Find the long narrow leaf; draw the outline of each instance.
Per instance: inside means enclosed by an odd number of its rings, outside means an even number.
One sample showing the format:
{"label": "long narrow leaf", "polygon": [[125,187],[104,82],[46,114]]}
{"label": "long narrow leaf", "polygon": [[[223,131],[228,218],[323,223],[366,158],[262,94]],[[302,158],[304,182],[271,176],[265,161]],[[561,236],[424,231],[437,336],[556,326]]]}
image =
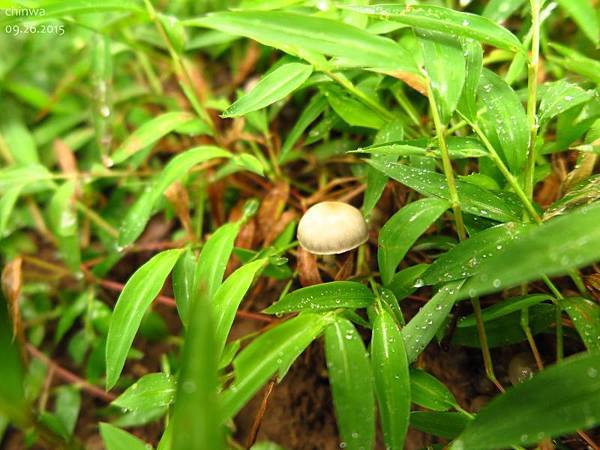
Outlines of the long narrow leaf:
{"label": "long narrow leaf", "polygon": [[117,382],[124,365],[128,353],[142,320],[144,313],[161,290],[164,283],[183,250],[176,249],[162,252],[153,257],[136,271],[127,282],[118,299],[111,317],[107,338],[106,349],[106,364],[107,372],[106,385],[108,389],[112,388]]}

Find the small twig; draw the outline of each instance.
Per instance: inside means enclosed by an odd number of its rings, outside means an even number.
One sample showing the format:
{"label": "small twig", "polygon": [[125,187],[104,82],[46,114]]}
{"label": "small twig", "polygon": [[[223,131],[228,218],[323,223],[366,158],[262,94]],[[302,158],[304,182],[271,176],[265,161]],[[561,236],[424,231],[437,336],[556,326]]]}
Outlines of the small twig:
{"label": "small twig", "polygon": [[269,399],[272,392],[275,384],[275,380],[271,380],[267,386],[260,406],[258,410],[250,432],[247,439],[246,448],[249,449],[253,446],[256,441],[259,430],[262,423],[263,418],[267,408]]}
{"label": "small twig", "polygon": [[28,342],[25,347],[31,355],[45,364],[53,371],[56,376],[79,387],[92,396],[110,403],[117,397],[113,394],[109,393],[91,384],[72,372],[59,365],[38,349]]}
{"label": "small twig", "polygon": [[[236,312],[236,316],[243,318],[270,323],[274,322],[276,320],[269,316],[262,314],[239,310]],[[97,283],[101,286],[113,291],[121,292],[125,285],[121,283],[109,280],[101,279],[96,279]],[[155,301],[169,307],[176,307],[176,302],[174,298],[160,294],[156,297]]]}

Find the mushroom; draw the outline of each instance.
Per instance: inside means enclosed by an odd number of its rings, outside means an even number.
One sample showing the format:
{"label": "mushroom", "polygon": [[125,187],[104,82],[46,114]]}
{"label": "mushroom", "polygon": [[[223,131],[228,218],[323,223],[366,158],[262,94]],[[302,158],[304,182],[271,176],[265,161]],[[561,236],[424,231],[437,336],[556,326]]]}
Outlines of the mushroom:
{"label": "mushroom", "polygon": [[302,217],[298,226],[297,237],[301,247],[311,253],[318,255],[330,255],[343,253],[356,248],[367,241],[368,237],[367,225],[361,212],[356,208],[344,202],[332,201],[324,201],[316,204],[309,208]]}

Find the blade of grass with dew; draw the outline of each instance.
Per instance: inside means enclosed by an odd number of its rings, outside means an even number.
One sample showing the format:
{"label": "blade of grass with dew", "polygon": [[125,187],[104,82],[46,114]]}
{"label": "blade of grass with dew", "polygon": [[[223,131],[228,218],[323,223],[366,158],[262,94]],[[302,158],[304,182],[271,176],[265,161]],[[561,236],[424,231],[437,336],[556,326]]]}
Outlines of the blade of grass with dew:
{"label": "blade of grass with dew", "polygon": [[411,382],[410,384],[408,362],[404,348],[402,335],[393,317],[384,308],[376,311],[371,342],[371,360],[376,392],[386,447],[391,450],[403,450],[409,421],[411,398]]}
{"label": "blade of grass with dew", "polygon": [[332,310],[340,308],[364,308],[372,304],[374,300],[374,296],[371,290],[363,284],[352,281],[332,281],[334,282],[323,283],[298,289],[287,294],[280,300],[263,311],[268,314],[280,314],[306,310],[313,311],[323,311]]}
{"label": "blade of grass with dew", "polygon": [[402,329],[402,334],[409,362],[414,362],[418,356],[425,348],[434,337],[448,316],[452,308],[458,297],[463,281],[455,281],[447,284],[440,289],[418,312]]}
{"label": "blade of grass with dew", "polygon": [[372,448],[374,444],[375,432],[375,402],[373,390],[373,375],[368,355],[362,339],[351,322],[346,319],[339,317],[325,329],[325,353],[335,412],[342,445],[349,450]]}
{"label": "blade of grass with dew", "polygon": [[514,445],[533,445],[544,439],[593,427],[600,423],[600,355],[596,353],[585,353],[567,359],[537,374],[531,379],[508,389],[506,393],[495,398],[481,410],[451,447],[454,450],[467,449],[472,450],[508,447]]}
{"label": "blade of grass with dew", "polygon": [[600,229],[597,225],[600,221],[600,203],[597,202],[551,220],[528,230],[515,239],[505,243],[502,249],[494,253],[479,265],[477,271],[464,285],[461,298],[476,296],[498,291],[546,276],[550,276],[568,273],[570,270],[585,266],[600,260]]}
{"label": "blade of grass with dew", "polygon": [[559,300],[560,305],[570,318],[586,347],[590,351],[596,351],[600,350],[600,306],[592,301],[588,299],[580,297],[568,297]]}
{"label": "blade of grass with dew", "polygon": [[[446,179],[443,174],[402,164],[372,160],[368,160],[369,164],[392,178],[424,195],[450,200]],[[504,222],[518,220],[519,212],[497,195],[474,185],[465,182],[457,181],[456,183],[463,210],[470,214]]]}
{"label": "blade of grass with dew", "polygon": [[131,411],[143,411],[150,410],[159,406],[168,406],[174,401],[176,389],[176,383],[174,377],[163,373],[152,373],[143,376],[120,395],[110,404]]}
{"label": "blade of grass with dew", "polygon": [[279,380],[283,377],[291,365],[310,343],[318,337],[333,319],[328,315],[309,313],[302,313],[296,317],[274,327],[262,334],[241,351],[233,363],[235,378],[233,383],[221,395],[224,420],[233,417],[247,402],[275,373],[279,372]]}
{"label": "blade of grass with dew", "polygon": [[384,285],[389,285],[392,280],[398,266],[417,239],[449,208],[450,204],[446,200],[435,198],[426,198],[411,203],[403,207],[390,218],[381,229],[379,234],[377,258],[381,277]]}
{"label": "blade of grass with dew", "polygon": [[374,16],[380,17],[386,20],[394,20],[417,28],[446,33],[452,35],[470,38],[504,49],[514,52],[522,51],[521,43],[517,37],[505,28],[484,17],[474,14],[466,13],[435,5],[396,5],[388,4],[386,5],[360,6],[348,6],[351,10]]}

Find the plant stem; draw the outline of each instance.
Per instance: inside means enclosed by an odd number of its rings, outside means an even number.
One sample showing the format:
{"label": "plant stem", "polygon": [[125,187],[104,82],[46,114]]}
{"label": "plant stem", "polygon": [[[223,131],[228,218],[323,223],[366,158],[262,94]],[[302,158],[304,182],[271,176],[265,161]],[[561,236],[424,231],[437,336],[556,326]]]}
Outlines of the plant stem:
{"label": "plant stem", "polygon": [[458,236],[461,241],[466,239],[466,234],[457,187],[445,137],[446,127],[441,121],[438,108],[431,88],[431,84],[429,79],[427,79],[427,91],[439,146],[442,158],[443,168],[447,183],[453,210]]}
{"label": "plant stem", "polygon": [[77,209],[85,215],[100,228],[107,232],[111,237],[117,238],[119,235],[119,231],[106,221],[98,214],[79,201],[77,201],[76,205]]}
{"label": "plant stem", "polygon": [[[446,127],[441,121],[438,108],[433,93],[430,80],[426,77],[427,92],[431,108],[432,114],[442,158],[443,167],[447,182],[453,210],[457,233],[461,242],[466,239],[466,231],[463,219],[458,193],[445,136]],[[505,390],[496,378],[484,324],[481,314],[481,309],[479,298],[475,296],[471,301],[475,314],[477,329],[483,355],[485,371],[487,376],[502,393]]]}
{"label": "plant stem", "polygon": [[479,127],[478,125],[467,120],[469,124],[479,137],[488,151],[491,159],[500,171],[523,204],[528,213],[535,222],[539,224],[543,221],[535,209],[530,198],[526,194],[521,187],[516,178],[510,171],[504,163],[486,136]]}
{"label": "plant stem", "polygon": [[540,18],[541,0],[530,0],[530,5],[532,20],[532,36],[531,53],[528,70],[528,93],[527,112],[528,124],[530,132],[527,164],[525,176],[525,193],[530,200],[533,196],[533,191],[535,164],[536,157],[535,150],[538,126],[536,114],[537,94],[537,87],[539,67],[540,26]]}
{"label": "plant stem", "polygon": [[183,61],[179,54],[175,49],[169,37],[157,17],[157,13],[149,0],[144,0],[145,4],[149,14],[166,45],[173,62],[173,67],[177,76],[178,81],[184,93],[190,102],[197,115],[205,121],[212,131],[215,131],[214,123],[207,111],[202,105],[190,76],[186,69]]}
{"label": "plant stem", "polygon": [[482,354],[484,361],[485,372],[489,380],[503,393],[504,389],[497,379],[493,368],[493,364],[485,330],[483,319],[482,319],[480,302],[478,297],[471,298],[471,301],[475,315],[478,334],[482,350]]}
{"label": "plant stem", "polygon": [[523,330],[525,334],[535,360],[538,370],[543,370],[544,366],[538,349],[531,330],[529,322],[529,308],[523,308],[521,311],[521,316],[520,323]]}

